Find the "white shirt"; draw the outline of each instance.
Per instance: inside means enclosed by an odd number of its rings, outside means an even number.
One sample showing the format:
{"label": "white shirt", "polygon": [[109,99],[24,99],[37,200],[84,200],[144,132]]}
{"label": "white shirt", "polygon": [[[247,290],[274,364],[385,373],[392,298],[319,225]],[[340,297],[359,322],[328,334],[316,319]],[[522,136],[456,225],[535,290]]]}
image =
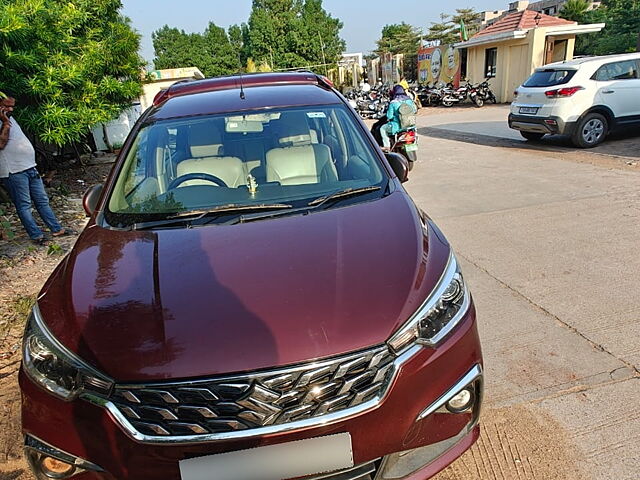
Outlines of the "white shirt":
{"label": "white shirt", "polygon": [[35,151],[32,144],[23,132],[15,119],[11,116],[10,121],[10,129],[8,141],[4,149],[0,149],[0,178],[6,178],[11,174],[20,172],[36,166],[35,155]]}

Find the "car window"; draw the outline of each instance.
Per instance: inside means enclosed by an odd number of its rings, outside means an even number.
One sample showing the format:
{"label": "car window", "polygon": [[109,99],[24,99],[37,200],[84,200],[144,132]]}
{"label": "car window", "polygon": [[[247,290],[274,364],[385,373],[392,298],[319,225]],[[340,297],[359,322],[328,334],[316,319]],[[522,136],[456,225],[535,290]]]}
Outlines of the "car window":
{"label": "car window", "polygon": [[598,81],[609,81],[616,80],[635,79],[640,78],[638,74],[638,63],[633,60],[624,61],[611,63],[601,66],[596,72],[592,78]]}
{"label": "car window", "polygon": [[373,147],[356,121],[342,104],[299,108],[287,108],[175,119],[151,123],[142,127],[128,152],[109,197],[107,212],[108,221],[123,225],[144,220],[148,215],[159,216],[231,205],[285,204],[294,207],[306,205],[312,200],[341,190],[381,186],[388,179]]}
{"label": "car window", "polygon": [[536,71],[523,83],[523,87],[547,87],[565,84],[569,82],[576,72],[575,70],[563,69],[544,69],[546,70]]}

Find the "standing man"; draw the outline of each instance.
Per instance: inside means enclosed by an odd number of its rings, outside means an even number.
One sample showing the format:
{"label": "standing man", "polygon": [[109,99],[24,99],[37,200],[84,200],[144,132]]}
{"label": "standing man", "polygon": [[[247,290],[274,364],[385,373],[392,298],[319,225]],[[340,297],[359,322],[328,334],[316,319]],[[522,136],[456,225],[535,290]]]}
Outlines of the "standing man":
{"label": "standing man", "polygon": [[61,226],[50,206],[43,182],[36,168],[35,151],[31,143],[24,134],[13,116],[13,112],[15,105],[15,99],[11,97],[0,98],[0,176],[9,192],[22,224],[32,241],[37,244],[44,244],[47,238],[38,226],[33,217],[32,210],[32,202],[43,221],[55,237],[72,234],[72,230]]}

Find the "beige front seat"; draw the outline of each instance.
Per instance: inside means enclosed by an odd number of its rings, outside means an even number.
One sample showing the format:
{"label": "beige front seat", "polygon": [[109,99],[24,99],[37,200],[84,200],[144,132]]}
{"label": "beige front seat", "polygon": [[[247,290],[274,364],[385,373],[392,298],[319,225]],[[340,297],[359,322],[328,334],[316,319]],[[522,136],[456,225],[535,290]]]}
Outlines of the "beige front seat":
{"label": "beige front seat", "polygon": [[[222,136],[219,126],[209,121],[191,125],[189,129],[189,150],[192,157],[177,163],[176,172],[178,177],[191,173],[203,173],[212,175],[224,181],[227,186],[232,188],[246,184],[246,173],[240,158],[229,156],[222,156],[223,152]],[[202,185],[212,185],[213,183],[206,180],[196,179],[183,182],[181,186]]]}
{"label": "beige front seat", "polygon": [[[246,176],[241,158],[233,157],[220,157],[212,156],[210,157],[196,158],[184,160],[177,165],[177,177],[191,173],[203,173],[212,175],[219,178],[226,183],[228,187],[233,188],[246,184]],[[206,180],[196,179],[186,181],[181,184],[182,186],[201,185],[213,185],[213,183]]]}
{"label": "beige front seat", "polygon": [[268,182],[276,181],[284,185],[308,184],[337,181],[338,179],[336,170],[329,147],[323,144],[318,144],[315,131],[309,129],[306,115],[302,112],[283,112],[275,127],[275,135],[278,140],[279,147],[269,150],[266,154],[266,178]]}

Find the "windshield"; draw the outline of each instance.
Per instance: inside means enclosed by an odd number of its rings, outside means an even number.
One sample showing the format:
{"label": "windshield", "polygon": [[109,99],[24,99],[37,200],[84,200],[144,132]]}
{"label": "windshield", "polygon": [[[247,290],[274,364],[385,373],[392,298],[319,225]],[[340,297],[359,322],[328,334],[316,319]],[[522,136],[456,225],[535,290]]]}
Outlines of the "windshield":
{"label": "windshield", "polygon": [[567,69],[562,70],[558,69],[544,69],[546,70],[536,71],[527,79],[523,85],[525,87],[547,87],[565,84],[575,75],[576,71]]}
{"label": "windshield", "polygon": [[[335,197],[352,201],[364,201],[381,196],[382,187],[387,179],[373,149],[343,105],[320,106],[252,111],[239,113],[174,119],[149,124],[142,127],[127,155],[109,198],[105,215],[111,225],[125,227],[141,222],[188,216],[190,212],[214,212],[218,215],[238,214],[253,210],[295,210],[320,198],[349,190],[349,194]],[[336,202],[322,202],[328,207]],[[363,195],[351,194],[355,190]]]}

